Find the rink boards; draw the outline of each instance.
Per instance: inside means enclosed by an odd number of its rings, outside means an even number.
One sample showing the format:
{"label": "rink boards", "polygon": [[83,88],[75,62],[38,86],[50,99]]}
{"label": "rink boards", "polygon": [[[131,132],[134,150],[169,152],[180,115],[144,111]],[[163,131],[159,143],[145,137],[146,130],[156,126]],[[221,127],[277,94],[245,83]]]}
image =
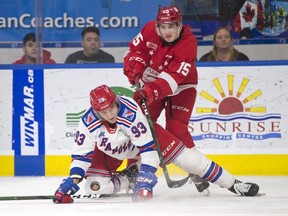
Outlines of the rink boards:
{"label": "rink boards", "polygon": [[[258,62],[215,64],[200,63],[197,65],[199,77],[199,83],[197,89],[198,95],[189,125],[189,129],[197,147],[210,158],[235,174],[244,175],[288,175],[288,123],[287,115],[288,99],[288,61],[272,61],[268,62]],[[103,65],[62,65],[24,66],[0,65],[0,145],[0,176],[24,176],[29,175],[44,176],[58,176],[69,174],[70,154],[78,123],[83,113],[89,106],[89,93],[91,89],[104,83],[112,87],[116,93],[131,96],[134,90],[129,84],[122,72],[122,64],[107,64]],[[170,164],[169,169],[172,174],[186,174]],[[162,115],[159,123],[164,124]]]}

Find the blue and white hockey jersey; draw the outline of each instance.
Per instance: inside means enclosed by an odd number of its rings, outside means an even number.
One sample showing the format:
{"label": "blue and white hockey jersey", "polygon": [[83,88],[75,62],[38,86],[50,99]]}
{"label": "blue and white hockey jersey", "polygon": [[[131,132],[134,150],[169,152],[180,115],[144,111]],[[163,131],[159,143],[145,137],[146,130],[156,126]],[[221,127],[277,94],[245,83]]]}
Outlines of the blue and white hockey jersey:
{"label": "blue and white hockey jersey", "polygon": [[70,175],[78,174],[83,177],[91,163],[91,160],[95,147],[109,156],[121,160],[133,158],[140,153],[141,157],[141,163],[156,167],[159,165],[159,161],[154,141],[146,118],[137,104],[133,99],[123,96],[117,96],[117,101],[119,105],[119,110],[115,127],[111,128],[106,120],[104,120],[90,107],[83,116],[79,124],[78,131],[77,130],[72,156],[73,160],[70,167]]}

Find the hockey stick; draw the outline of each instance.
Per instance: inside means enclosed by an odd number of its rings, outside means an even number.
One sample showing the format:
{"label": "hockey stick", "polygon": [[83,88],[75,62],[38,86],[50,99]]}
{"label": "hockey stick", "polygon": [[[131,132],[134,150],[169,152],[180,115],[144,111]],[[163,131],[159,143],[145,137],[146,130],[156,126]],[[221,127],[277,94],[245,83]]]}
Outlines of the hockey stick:
{"label": "hockey stick", "polygon": [[[86,195],[84,194],[74,195],[70,196],[74,199],[105,199],[109,198],[126,197],[132,197],[132,194],[130,193],[124,193],[122,194],[90,194]],[[0,197],[0,201],[19,200],[36,200],[51,199],[51,200],[55,197],[52,195],[34,195],[30,196],[4,196]]]}
{"label": "hockey stick", "polygon": [[[189,175],[185,178],[181,180],[171,180],[166,166],[165,161],[161,152],[158,140],[153,124],[153,122],[149,113],[146,102],[143,98],[141,101],[141,104],[148,122],[153,138],[156,146],[156,148],[160,162],[160,163],[162,167],[166,182],[169,188],[177,188],[182,186],[185,184],[186,184],[190,177],[190,175]],[[140,84],[138,83],[136,83],[136,88],[139,92],[140,88]]]}

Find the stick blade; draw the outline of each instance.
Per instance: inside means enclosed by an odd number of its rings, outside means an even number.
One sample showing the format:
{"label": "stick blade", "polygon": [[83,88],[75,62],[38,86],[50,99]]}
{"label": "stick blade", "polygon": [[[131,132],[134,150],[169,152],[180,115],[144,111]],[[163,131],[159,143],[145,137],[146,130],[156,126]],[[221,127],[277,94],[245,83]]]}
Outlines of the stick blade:
{"label": "stick blade", "polygon": [[190,175],[187,176],[187,177],[181,180],[179,180],[175,181],[170,179],[168,180],[167,178],[167,184],[169,188],[176,188],[181,187],[186,184],[189,179],[190,179]]}

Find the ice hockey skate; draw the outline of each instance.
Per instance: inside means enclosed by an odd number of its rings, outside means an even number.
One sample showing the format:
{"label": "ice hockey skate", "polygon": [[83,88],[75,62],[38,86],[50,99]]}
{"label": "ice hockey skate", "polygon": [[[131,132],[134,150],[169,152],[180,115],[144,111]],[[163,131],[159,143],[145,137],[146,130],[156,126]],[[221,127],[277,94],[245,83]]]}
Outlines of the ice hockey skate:
{"label": "ice hockey skate", "polygon": [[190,174],[190,184],[194,183],[194,184],[196,188],[199,193],[202,193],[208,196],[210,195],[210,193],[209,189],[208,189],[210,185],[208,181],[203,180],[200,176],[192,174]]}
{"label": "ice hockey skate", "polygon": [[230,191],[236,194],[243,196],[255,196],[257,195],[259,190],[259,186],[257,184],[253,183],[246,182],[248,183],[244,183],[241,181],[236,179],[234,183],[231,188],[227,189]]}

